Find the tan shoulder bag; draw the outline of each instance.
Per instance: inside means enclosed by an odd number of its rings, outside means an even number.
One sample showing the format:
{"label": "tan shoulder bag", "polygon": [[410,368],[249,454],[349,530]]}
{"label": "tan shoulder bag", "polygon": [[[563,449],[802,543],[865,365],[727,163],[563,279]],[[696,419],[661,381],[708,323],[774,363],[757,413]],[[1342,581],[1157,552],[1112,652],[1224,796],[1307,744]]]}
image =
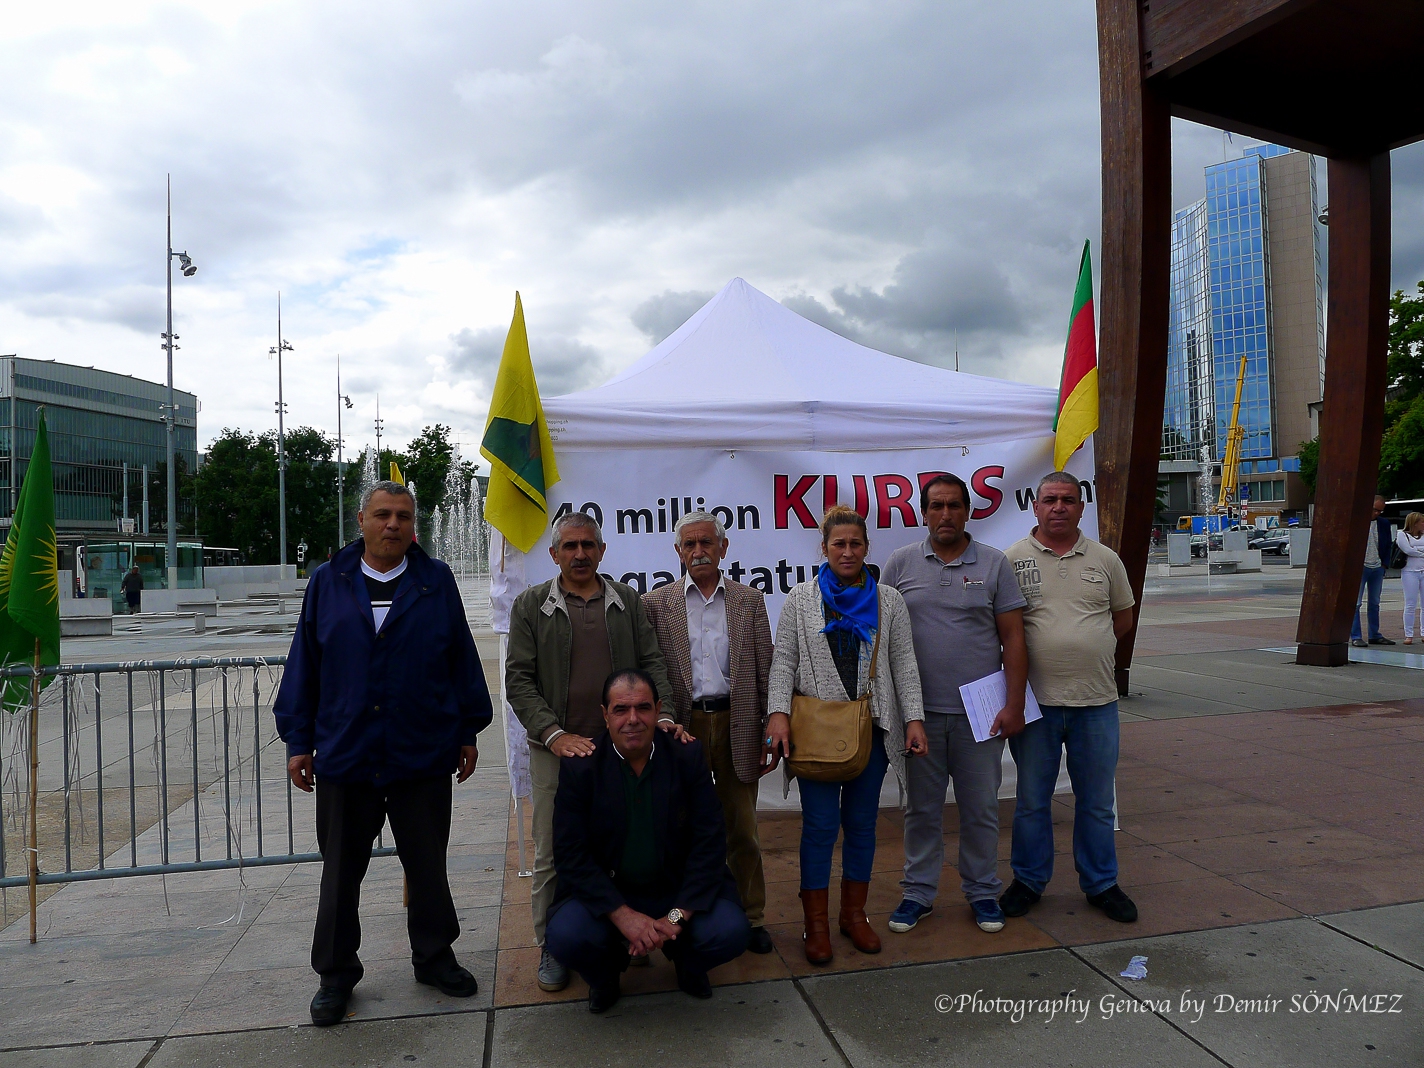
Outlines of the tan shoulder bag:
{"label": "tan shoulder bag", "polygon": [[793,776],[819,782],[845,782],[855,778],[867,767],[874,742],[873,719],[870,706],[870,697],[876,675],[881,628],[878,624],[873,645],[866,692],[856,700],[830,701],[799,694],[793,695],[790,716],[790,755],[787,761],[788,771]]}

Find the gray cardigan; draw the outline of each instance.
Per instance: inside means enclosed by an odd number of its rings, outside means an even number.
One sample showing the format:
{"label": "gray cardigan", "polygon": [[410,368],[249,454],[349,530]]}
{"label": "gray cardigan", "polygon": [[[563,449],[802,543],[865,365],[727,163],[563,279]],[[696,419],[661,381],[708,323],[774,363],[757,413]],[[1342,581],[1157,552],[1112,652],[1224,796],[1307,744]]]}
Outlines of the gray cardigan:
{"label": "gray cardigan", "polygon": [[[818,582],[812,580],[795,585],[782,607],[776,633],[775,651],[769,676],[768,713],[789,713],[793,692],[829,701],[849,700],[822,630],[826,624]],[[878,725],[886,731],[885,740],[888,760],[901,783],[905,785],[904,723],[924,719],[922,693],[908,612],[901,594],[894,587],[878,584],[883,632],[877,657],[877,674],[871,694],[871,711]],[[862,641],[858,688],[864,693],[868,680],[871,644]]]}

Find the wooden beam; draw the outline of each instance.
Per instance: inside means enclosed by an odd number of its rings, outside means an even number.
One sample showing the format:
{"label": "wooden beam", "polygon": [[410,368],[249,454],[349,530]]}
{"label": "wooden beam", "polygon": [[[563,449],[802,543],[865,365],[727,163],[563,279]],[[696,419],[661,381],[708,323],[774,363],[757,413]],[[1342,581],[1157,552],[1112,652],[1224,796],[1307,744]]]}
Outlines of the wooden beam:
{"label": "wooden beam", "polygon": [[1357,602],[1379,462],[1386,381],[1390,255],[1390,158],[1383,152],[1367,158],[1330,159],[1328,169],[1330,199],[1327,354],[1315,512],[1309,560],[1297,634],[1297,663],[1324,666],[1347,664],[1349,634]]}
{"label": "wooden beam", "polygon": [[1141,0],[1143,67],[1149,76],[1173,76],[1207,60],[1318,0]]}
{"label": "wooden beam", "polygon": [[[1168,327],[1171,163],[1170,115],[1165,97],[1144,79],[1138,0],[1098,0],[1103,202],[1099,352],[1100,426],[1095,438],[1098,521],[1101,540],[1123,558],[1139,610],[1147,560],[1161,446]],[[1119,692],[1125,694],[1136,629],[1136,608],[1133,628],[1118,644],[1117,669]]]}

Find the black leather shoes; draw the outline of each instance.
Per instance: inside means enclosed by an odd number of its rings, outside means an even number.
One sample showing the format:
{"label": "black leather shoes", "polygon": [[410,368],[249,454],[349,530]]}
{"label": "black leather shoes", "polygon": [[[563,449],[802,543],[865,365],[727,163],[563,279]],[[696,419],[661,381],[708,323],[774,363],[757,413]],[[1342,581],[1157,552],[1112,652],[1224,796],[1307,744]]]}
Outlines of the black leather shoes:
{"label": "black leather shoes", "polygon": [[755,954],[766,954],[771,953],[774,947],[771,937],[763,926],[757,926],[750,929],[747,949]]}
{"label": "black leather shoes", "polygon": [[1099,894],[1087,896],[1089,904],[1103,911],[1107,917],[1118,922],[1127,923],[1135,922],[1138,918],[1137,908],[1116,883]]}
{"label": "black leather shoes", "polygon": [[589,998],[589,1011],[594,1014],[600,1014],[611,1008],[620,1000],[621,990],[618,977],[615,975],[607,984],[590,987]]}
{"label": "black leather shoes", "polygon": [[679,989],[693,997],[700,999],[710,999],[713,995],[711,984],[706,972],[685,968],[681,962],[677,960],[675,967]]}
{"label": "black leather shoes", "polygon": [[435,987],[448,996],[456,998],[465,998],[473,996],[477,991],[477,982],[470,972],[457,964],[453,963],[444,968],[432,971],[415,971],[415,978],[419,983]]}
{"label": "black leather shoes", "polygon": [[999,900],[1000,907],[1005,917],[1013,918],[1025,915],[1031,907],[1039,902],[1041,895],[1033,891],[1020,881],[1015,879]]}
{"label": "black leather shoes", "polygon": [[322,986],[311,1002],[310,1013],[313,1024],[319,1027],[331,1026],[340,1022],[345,1018],[351,994],[350,990],[338,987],[330,987]]}

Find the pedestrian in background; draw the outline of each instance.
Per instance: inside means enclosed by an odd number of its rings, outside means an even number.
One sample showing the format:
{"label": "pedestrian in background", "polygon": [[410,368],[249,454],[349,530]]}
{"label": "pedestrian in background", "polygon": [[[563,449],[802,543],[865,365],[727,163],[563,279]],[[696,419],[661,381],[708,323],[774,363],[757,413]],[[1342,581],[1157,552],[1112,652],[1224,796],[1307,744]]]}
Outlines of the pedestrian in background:
{"label": "pedestrian in background", "polygon": [[[1395,545],[1405,557],[1401,574],[1405,604],[1403,619],[1406,646],[1413,644],[1416,624],[1424,597],[1420,597],[1424,589],[1424,513],[1412,512],[1406,517],[1403,529],[1398,532],[1395,538]],[[1424,640],[1424,625],[1419,632]]]}
{"label": "pedestrian in background", "polygon": [[144,581],[137,564],[135,563],[121,581],[121,589],[124,594],[129,614],[134,614],[140,610],[141,596],[144,587]]}
{"label": "pedestrian in background", "polygon": [[[1382,515],[1387,503],[1383,496],[1374,497],[1372,517],[1366,544],[1364,564],[1351,635],[1352,645],[1358,647],[1369,645],[1394,645],[1394,641],[1382,635],[1380,631],[1380,601],[1386,568],[1392,557],[1393,544],[1390,524]],[[1368,615],[1369,641],[1363,640],[1359,607],[1368,592]]]}

